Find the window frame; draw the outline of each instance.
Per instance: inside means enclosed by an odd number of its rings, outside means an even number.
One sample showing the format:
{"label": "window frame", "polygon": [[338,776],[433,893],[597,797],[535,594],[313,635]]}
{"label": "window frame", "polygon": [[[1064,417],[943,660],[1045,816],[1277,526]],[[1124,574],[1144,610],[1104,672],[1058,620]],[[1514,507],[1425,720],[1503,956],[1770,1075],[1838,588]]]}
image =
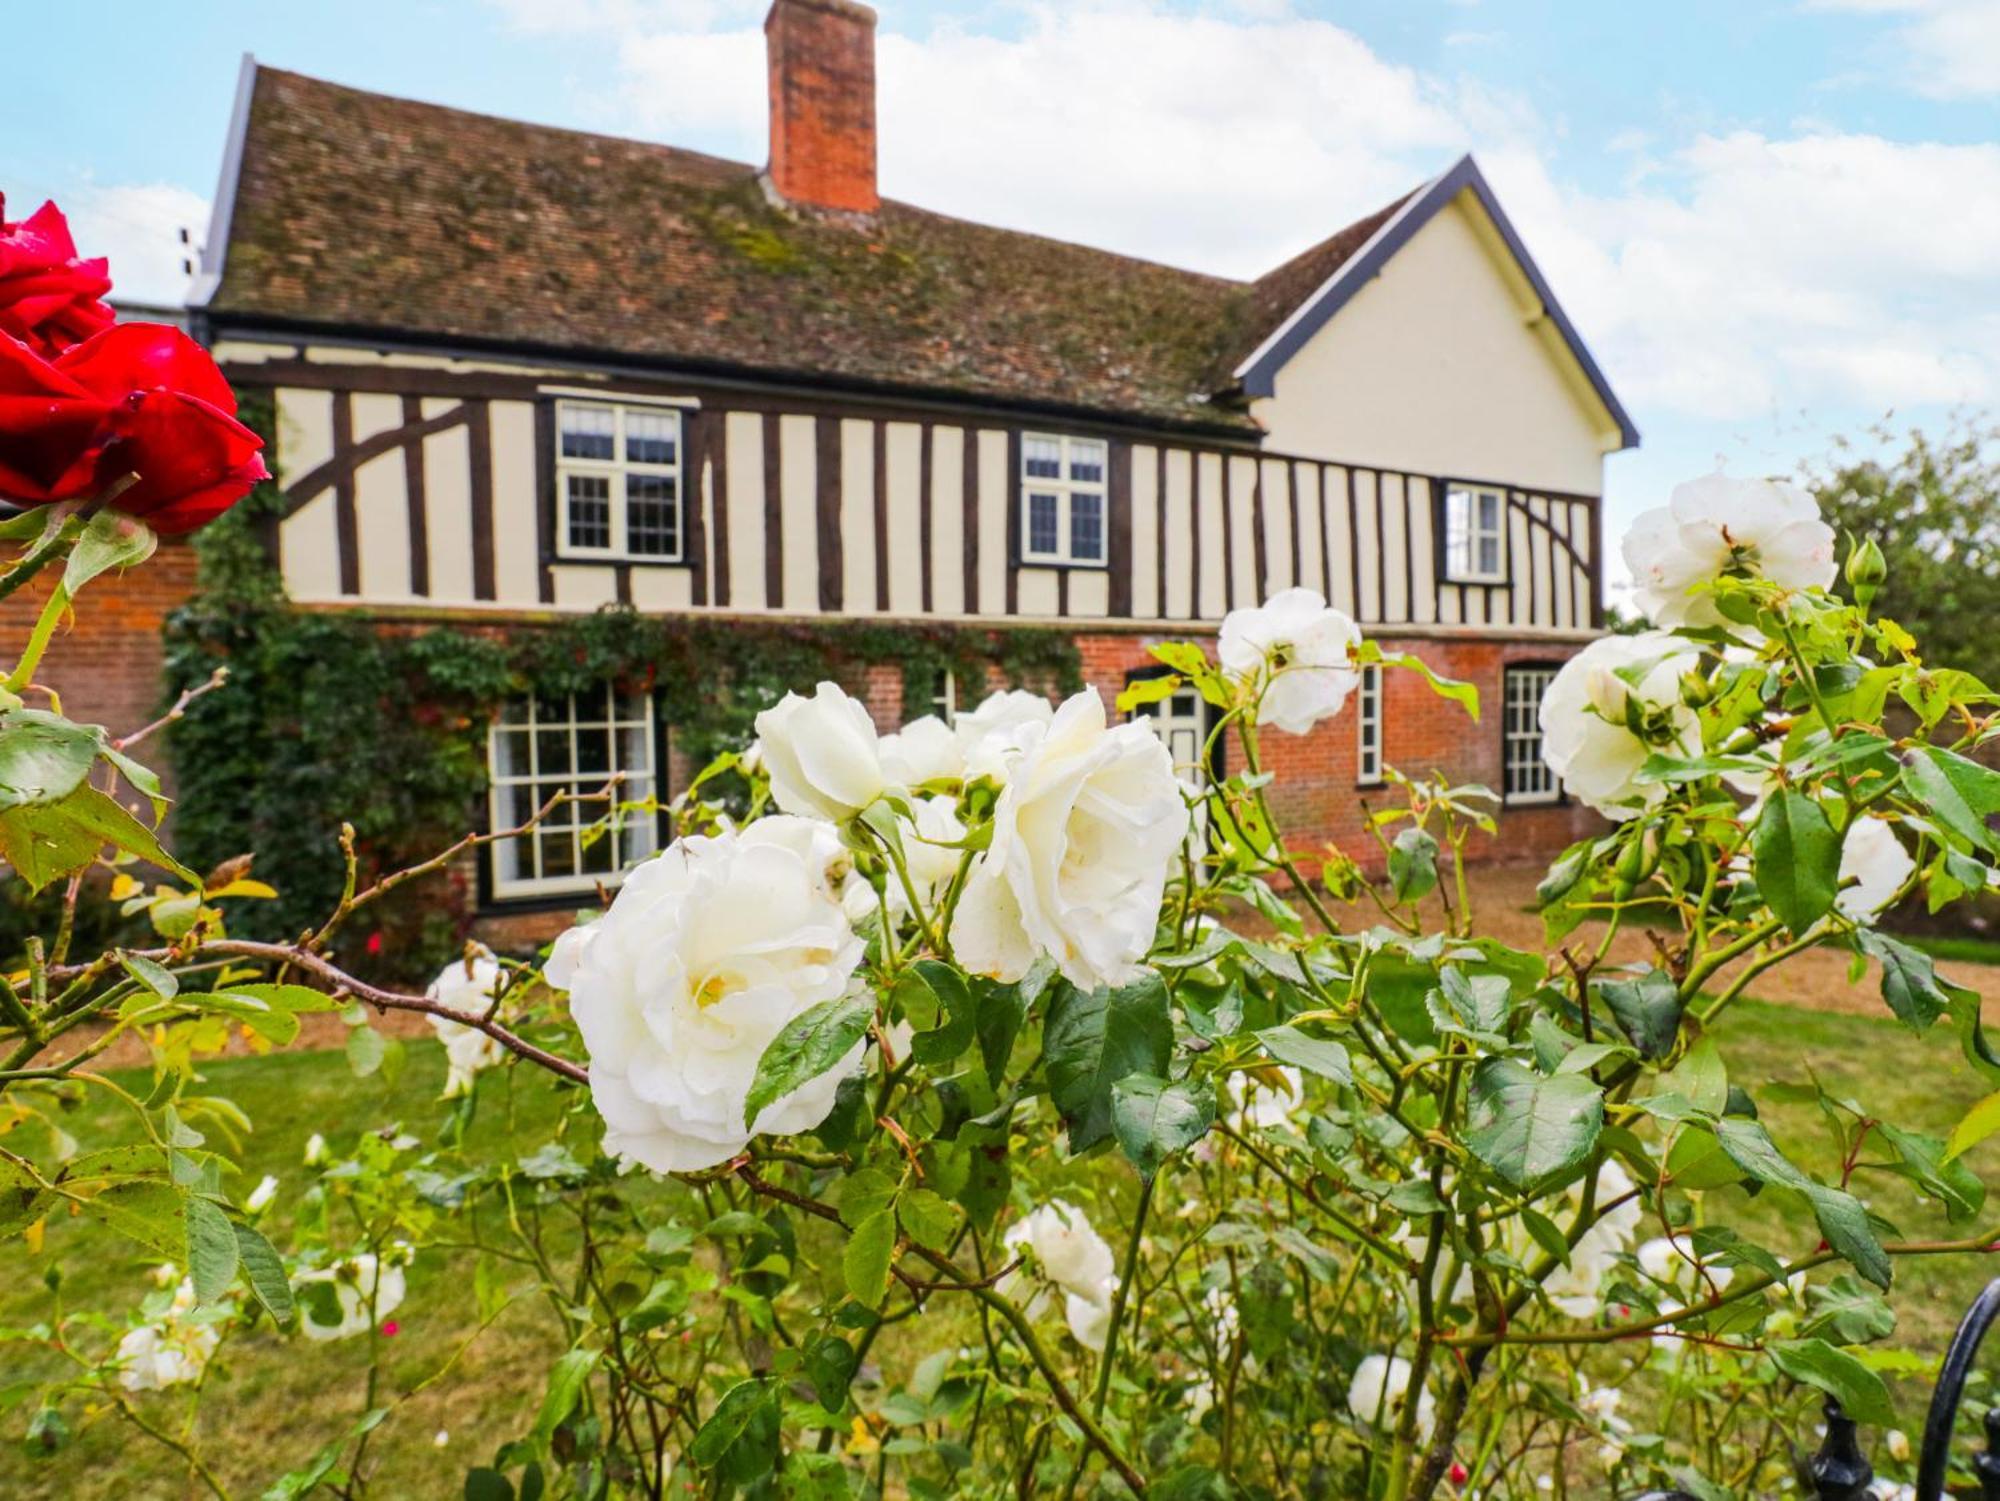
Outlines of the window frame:
{"label": "window frame", "polygon": [[[477,866],[481,908],[575,907],[578,897],[593,897],[600,887],[616,890],[636,861],[621,865],[608,872],[580,872],[574,875],[501,878],[499,867],[502,849],[519,841],[494,840]],[[517,785],[540,786],[566,781],[580,786],[588,775],[575,772],[578,724],[595,725],[601,721],[577,718],[574,694],[564,695],[569,705],[570,773],[544,775],[532,760],[529,774],[503,777],[498,772],[499,735],[523,727],[504,721],[504,703],[489,722],[486,744],[487,783],[486,810],[488,833],[515,826],[517,821],[502,809],[502,798]],[[666,804],[666,736],[656,693],[635,695],[644,704],[647,780],[662,810],[650,821],[638,816],[627,821],[616,837],[629,839],[631,828],[649,825],[650,846],[639,859],[649,858],[667,845],[671,831]],[[610,718],[602,721],[610,738],[612,771],[619,771],[617,745],[620,728],[640,728],[636,721],[620,719],[616,685],[604,684]],[[547,727],[536,722],[542,696],[532,691],[524,696],[531,709],[526,726],[532,759],[538,729]],[[576,814],[594,813],[571,826],[580,842],[581,830],[602,816],[586,805],[575,810]],[[593,793],[598,786],[581,787]]]}
{"label": "window frame", "polygon": [[[1438,549],[1440,578],[1449,584],[1504,585],[1511,582],[1510,529],[1510,488],[1503,485],[1476,481],[1444,479],[1439,481]],[[1453,515],[1454,499],[1465,497],[1465,520],[1462,568],[1454,560]],[[1489,535],[1496,541],[1497,569],[1487,572],[1476,567],[1479,541]],[[1477,525],[1478,501],[1487,496],[1497,500],[1497,522],[1491,530]]]}
{"label": "window frame", "polygon": [[[552,396],[551,458],[554,478],[554,560],[574,562],[611,562],[649,566],[688,566],[687,413],[679,403],[630,399],[613,394],[558,393]],[[635,552],[630,548],[628,477],[671,478],[674,490],[675,551],[671,552]],[[607,481],[610,542],[601,548],[579,546],[571,540],[569,479],[573,476],[602,478]],[[564,413],[579,408],[609,409],[613,414],[613,456],[607,460],[570,457],[563,452]],[[675,461],[669,465],[625,459],[627,418],[634,413],[673,421]]]}
{"label": "window frame", "polygon": [[930,701],[930,713],[949,726],[954,726],[959,704],[955,671],[948,667],[938,670]]}
{"label": "window frame", "polygon": [[[1539,718],[1541,705],[1562,663],[1543,660],[1527,660],[1502,664],[1500,731],[1500,782],[1503,807],[1557,806],[1567,800],[1560,777],[1548,766],[1540,751],[1544,737]],[[1540,688],[1534,700],[1533,731],[1516,731],[1511,722],[1515,704],[1513,688],[1516,681],[1532,676],[1540,679]],[[1513,779],[1514,761],[1509,754],[1513,745],[1532,743],[1534,756],[1531,763],[1547,779],[1548,786],[1517,791]]]}
{"label": "window frame", "polygon": [[[1111,443],[1107,438],[1042,431],[1022,431],[1014,480],[1019,498],[1019,525],[1015,543],[1019,566],[1108,570],[1110,565]],[[1098,554],[1094,557],[1078,557],[1074,550],[1074,499],[1079,494],[1094,496],[1099,500]],[[1032,494],[1050,494],[1056,498],[1058,547],[1050,552],[1032,547]],[[1061,474],[1055,478],[1028,475],[1028,446],[1035,441],[1056,444]],[[1092,446],[1101,454],[1102,479],[1096,483],[1071,478],[1073,447]]]}
{"label": "window frame", "polygon": [[1384,785],[1385,747],[1384,681],[1380,664],[1361,667],[1355,692],[1356,714],[1356,782],[1359,787],[1372,788]]}

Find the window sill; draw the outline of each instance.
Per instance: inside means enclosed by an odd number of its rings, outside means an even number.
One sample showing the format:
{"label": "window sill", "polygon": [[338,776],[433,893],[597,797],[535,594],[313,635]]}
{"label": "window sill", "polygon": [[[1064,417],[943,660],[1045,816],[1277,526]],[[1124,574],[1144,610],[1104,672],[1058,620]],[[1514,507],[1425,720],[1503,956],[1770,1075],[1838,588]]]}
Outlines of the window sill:
{"label": "window sill", "polygon": [[1441,582],[1456,585],[1469,585],[1489,587],[1509,587],[1513,582],[1510,574],[1499,574],[1482,576],[1474,575],[1455,575],[1447,573],[1442,577]]}
{"label": "window sill", "polygon": [[1054,571],[1104,572],[1109,570],[1109,560],[1091,561],[1079,561],[1051,558],[1021,557],[1014,560],[1012,566],[1018,569],[1038,569]]}
{"label": "window sill", "polygon": [[1503,795],[1502,809],[1559,807],[1564,805],[1566,800],[1559,792],[1548,794],[1523,794]]}
{"label": "window sill", "polygon": [[544,556],[543,562],[553,565],[581,566],[586,565],[604,565],[692,569],[694,565],[691,560],[683,558],[666,558],[654,556],[635,556],[604,553],[567,553],[559,551]]}

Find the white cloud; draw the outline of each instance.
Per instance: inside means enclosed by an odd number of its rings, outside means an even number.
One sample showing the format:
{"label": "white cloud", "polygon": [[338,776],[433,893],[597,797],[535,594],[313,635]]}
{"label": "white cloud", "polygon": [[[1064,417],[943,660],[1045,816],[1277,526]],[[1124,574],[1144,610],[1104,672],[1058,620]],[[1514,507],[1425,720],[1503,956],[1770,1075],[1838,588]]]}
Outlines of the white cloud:
{"label": "white cloud", "polygon": [[[67,217],[80,255],[87,257],[108,256],[116,301],[177,306],[183,301],[188,279],[182,268],[183,260],[192,258],[208,223],[208,201],[203,196],[172,184],[73,184],[57,189],[15,179],[7,216],[18,219],[28,214],[46,197],[55,197]],[[181,243],[181,230],[188,231],[194,246]]]}
{"label": "white cloud", "polygon": [[1904,80],[1914,91],[1940,99],[1977,98],[2000,94],[2000,4],[1993,0],[1812,0],[1805,8],[1896,17],[1891,35],[1904,54]]}

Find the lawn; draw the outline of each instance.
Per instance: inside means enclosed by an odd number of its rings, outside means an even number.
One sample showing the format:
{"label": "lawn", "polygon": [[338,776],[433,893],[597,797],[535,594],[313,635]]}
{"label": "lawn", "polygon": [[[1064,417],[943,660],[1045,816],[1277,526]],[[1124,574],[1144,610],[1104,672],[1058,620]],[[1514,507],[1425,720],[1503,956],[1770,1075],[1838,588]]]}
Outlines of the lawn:
{"label": "lawn", "polygon": [[[527,1299],[515,1304],[465,1349],[451,1378],[398,1402],[475,1332],[477,1320],[467,1258],[433,1249],[419,1258],[398,1316],[385,1402],[394,1412],[373,1440],[377,1496],[424,1498],[457,1496],[465,1470],[531,1423],[560,1334],[547,1309]],[[1943,1135],[1981,1092],[1944,1029],[1921,1041],[1885,1018],[1809,1012],[1746,1001],[1736,1007],[1720,1031],[1726,1060],[1739,1083],[1819,1081],[1899,1123]],[[257,1124],[245,1157],[248,1174],[276,1173],[285,1185],[264,1226],[284,1246],[290,1195],[303,1186],[300,1151],[314,1130],[339,1138],[361,1122],[390,1122],[427,1138],[441,1122],[442,1050],[426,1039],[410,1046],[408,1067],[397,1084],[353,1079],[333,1056],[296,1053],[228,1060],[208,1066],[209,1090],[239,1100]],[[234,1342],[210,1390],[205,1424],[238,1437],[211,1457],[233,1493],[251,1496],[331,1439],[363,1408],[364,1341],[312,1346],[263,1333]],[[79,1430],[71,1446],[52,1461],[30,1460],[16,1443],[33,1404],[9,1410],[7,1443],[0,1447],[0,1495],[28,1501],[166,1501],[187,1495],[177,1464],[108,1413],[91,1423],[70,1412]],[[83,1224],[52,1227],[41,1255],[30,1258],[18,1242],[7,1250],[13,1272],[0,1292],[0,1324],[18,1326],[48,1317],[54,1304],[40,1274],[60,1266],[65,1300],[74,1309],[117,1309],[138,1299],[149,1259]],[[1927,1356],[1938,1355],[1965,1304],[2000,1264],[1961,1258],[1902,1261],[1893,1300],[1901,1321],[1899,1339]],[[1856,1185],[1907,1236],[1964,1235],[1899,1181],[1883,1178]],[[512,1086],[517,1131],[531,1147],[551,1126],[558,1106],[553,1088],[523,1069]],[[1767,1105],[1763,1116],[1788,1145],[1819,1141],[1812,1105]],[[1716,1218],[1747,1225],[1776,1213],[1726,1191],[1712,1207]],[[1812,1229],[1771,1224],[1768,1242],[1783,1254],[1811,1249]],[[97,1145],[115,1117],[92,1106],[70,1128],[79,1138]],[[495,1079],[479,1120],[487,1133],[502,1127],[504,1083]],[[1903,1391],[1901,1421],[1911,1431],[1920,1426],[1927,1383]],[[1800,1156],[1816,1172],[1835,1169],[1830,1150],[1801,1149]],[[22,1366],[16,1346],[6,1373],[10,1385],[44,1372]],[[1985,1172],[2000,1166],[2000,1149],[1988,1145],[1973,1164]],[[876,1355],[894,1369],[898,1352],[887,1339]],[[908,1337],[934,1346],[936,1331]],[[163,1411],[170,1398],[140,1398]]]}

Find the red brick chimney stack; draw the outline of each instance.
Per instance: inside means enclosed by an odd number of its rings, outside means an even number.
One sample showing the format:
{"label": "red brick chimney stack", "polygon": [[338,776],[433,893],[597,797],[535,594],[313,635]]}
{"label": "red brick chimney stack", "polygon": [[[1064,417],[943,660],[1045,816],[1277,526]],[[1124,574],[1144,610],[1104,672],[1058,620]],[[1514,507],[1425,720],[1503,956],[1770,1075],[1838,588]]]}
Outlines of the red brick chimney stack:
{"label": "red brick chimney stack", "polygon": [[853,0],[774,0],[766,21],[770,107],[769,181],[782,198],[792,203],[854,213],[873,213],[878,207],[875,103],[874,10]]}

